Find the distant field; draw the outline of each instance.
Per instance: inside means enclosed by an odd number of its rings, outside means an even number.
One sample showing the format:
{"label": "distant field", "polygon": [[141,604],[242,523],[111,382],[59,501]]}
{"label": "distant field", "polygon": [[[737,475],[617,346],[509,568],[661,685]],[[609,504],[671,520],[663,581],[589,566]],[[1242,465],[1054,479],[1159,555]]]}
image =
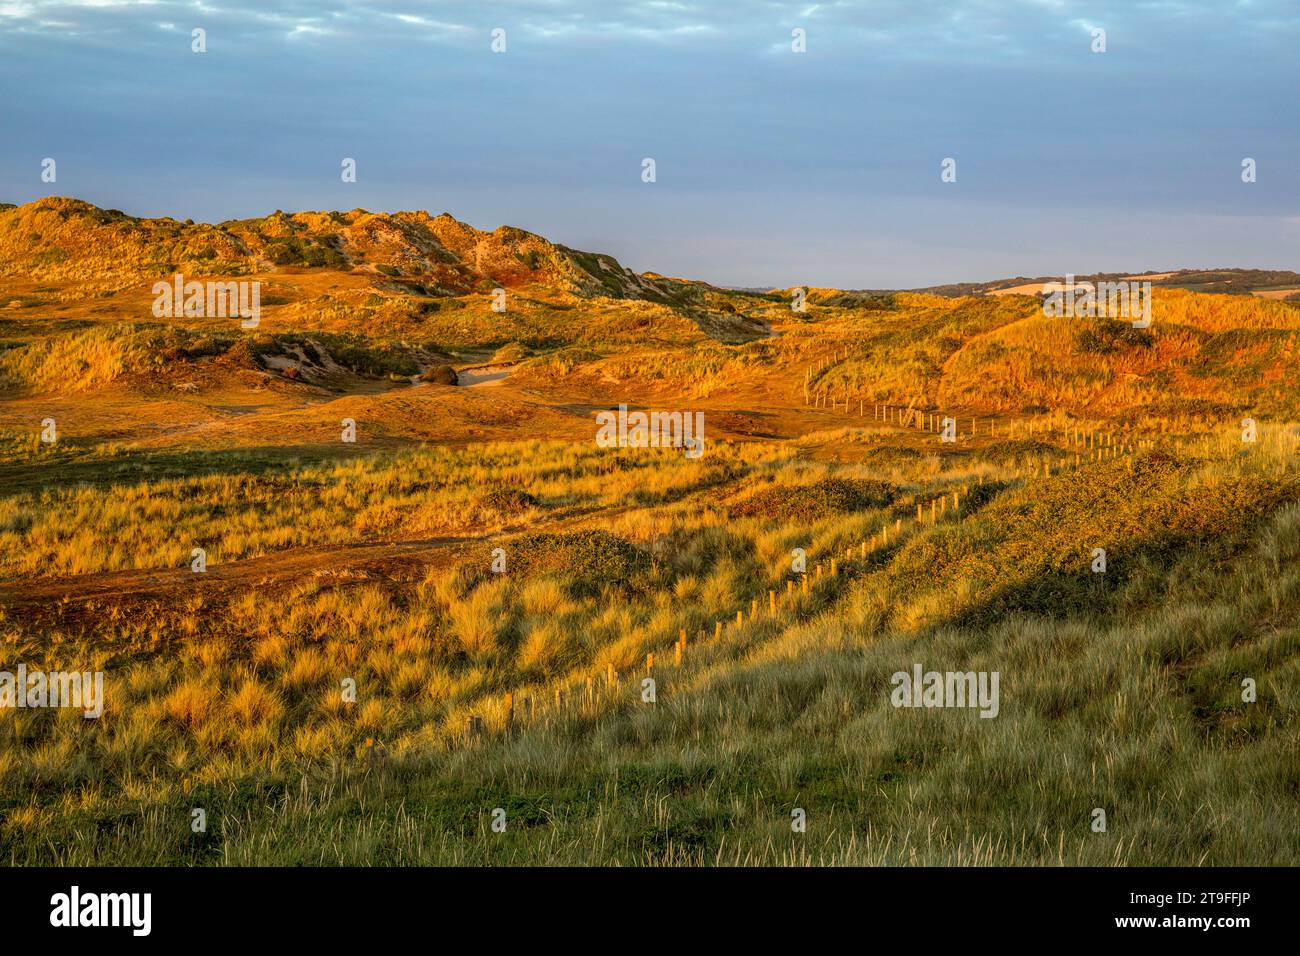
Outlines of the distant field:
{"label": "distant field", "polygon": [[[986,290],[986,294],[998,296],[1007,295],[1039,295],[1043,293],[1045,282],[1033,282],[1008,287],[990,288]],[[1118,277],[1115,281],[1145,281],[1154,282],[1170,278],[1176,273],[1166,272]],[[1064,285],[1064,276],[1058,281]]]}

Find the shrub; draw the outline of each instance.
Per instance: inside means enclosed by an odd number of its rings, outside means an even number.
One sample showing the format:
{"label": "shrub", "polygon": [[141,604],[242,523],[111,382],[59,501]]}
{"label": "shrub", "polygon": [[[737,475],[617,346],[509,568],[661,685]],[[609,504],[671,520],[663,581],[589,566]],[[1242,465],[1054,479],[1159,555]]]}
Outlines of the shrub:
{"label": "shrub", "polygon": [[885,507],[895,501],[896,489],[887,483],[873,480],[830,478],[808,485],[780,485],[762,490],[732,507],[731,512],[734,516],[802,520],[812,520],[836,513],[849,512]]}
{"label": "shrub", "polygon": [[1099,319],[1094,323],[1079,330],[1076,336],[1076,346],[1080,352],[1088,354],[1110,354],[1137,348],[1150,348],[1155,341],[1149,330],[1135,328],[1129,323],[1111,319]]}
{"label": "shrub", "polygon": [[421,381],[435,384],[453,386],[458,385],[458,377],[456,371],[449,365],[438,365],[427,368],[418,375]]}

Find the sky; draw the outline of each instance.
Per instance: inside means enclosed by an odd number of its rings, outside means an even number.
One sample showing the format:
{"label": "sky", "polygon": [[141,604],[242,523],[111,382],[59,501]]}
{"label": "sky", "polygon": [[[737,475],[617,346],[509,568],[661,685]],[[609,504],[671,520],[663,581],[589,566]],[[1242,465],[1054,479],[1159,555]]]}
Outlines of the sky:
{"label": "sky", "polygon": [[[20,203],[65,194],[132,214],[212,221],[307,209],[443,210],[481,229],[513,224],[573,247],[612,254],[633,268],[739,286],[901,288],[1008,277],[1213,267],[1300,268],[1300,1],[1286,0],[869,0],[814,3],[774,0],[549,0],[410,2],[203,0],[0,0],[0,201]],[[342,159],[356,160],[357,182],[342,182]],[[57,182],[41,181],[44,158],[56,159]],[[206,53],[192,52],[195,28],[205,30]],[[1256,182],[1241,181],[1245,158],[1255,160]],[[943,182],[942,162],[955,159],[956,180]],[[493,30],[504,30],[505,52],[493,52]],[[804,30],[806,52],[792,50],[794,30]],[[642,181],[646,158],[655,160],[655,181]],[[1096,29],[1105,30],[1105,52],[1094,52]]]}

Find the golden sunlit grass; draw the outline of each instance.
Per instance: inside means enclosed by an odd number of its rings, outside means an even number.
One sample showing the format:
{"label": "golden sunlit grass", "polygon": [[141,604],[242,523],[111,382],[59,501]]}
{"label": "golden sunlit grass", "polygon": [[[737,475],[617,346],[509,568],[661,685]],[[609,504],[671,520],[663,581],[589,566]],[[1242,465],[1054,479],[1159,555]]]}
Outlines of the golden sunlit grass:
{"label": "golden sunlit grass", "polygon": [[[255,266],[220,229],[122,217],[61,199],[4,214],[70,249],[92,228],[105,250],[38,261],[0,235],[3,281],[19,285],[0,349],[0,668],[104,670],[107,702],[97,721],[70,710],[0,708],[0,860],[13,864],[341,864],[1294,864],[1299,843],[1296,691],[1300,662],[1300,478],[1297,473],[1300,311],[1288,303],[1157,289],[1149,331],[1105,320],[1048,320],[1035,299],[809,292],[806,312],[792,311],[789,297],[651,283],[654,302],[613,298],[638,282],[597,257],[563,252],[521,232],[475,233],[441,217],[305,214],[226,224],[264,255],[305,257],[275,274],[265,326],[250,337],[212,320],[147,321],[146,281],[163,267],[206,262],[247,276]],[[593,410],[618,405],[706,412],[707,453],[696,461],[672,449],[604,450],[594,444]],[[890,676],[919,662],[928,669],[998,671],[1001,714],[891,708]],[[489,285],[409,238],[424,232],[498,264],[510,280],[511,309],[492,313]],[[480,389],[411,382],[415,370],[456,362],[512,361],[508,378]],[[340,267],[316,239],[338,231],[359,256],[423,257],[419,275]],[[329,356],[330,373],[295,379],[258,362],[312,346]],[[949,446],[898,417],[905,409],[958,417],[961,440]],[[1109,832],[1089,831],[1092,808],[1107,808]],[[505,835],[485,826],[494,807],[507,810]],[[793,808],[808,811],[808,834],[790,832]],[[58,444],[39,440],[44,418],[58,420]],[[208,832],[190,830],[192,808],[208,810]],[[339,441],[342,419],[357,423],[357,443]]]}
{"label": "golden sunlit grass", "polygon": [[[105,647],[111,706],[99,722],[0,710],[6,851],[16,862],[50,836],[66,861],[200,860],[300,862],[363,862],[382,845],[393,861],[744,862],[1284,862],[1285,850],[1252,834],[1285,825],[1275,805],[1296,782],[1279,755],[1295,742],[1295,612],[1300,606],[1300,490],[1294,460],[1266,452],[1241,458],[1226,440],[1090,466],[1048,479],[1003,471],[991,494],[958,521],[906,522],[899,543],[845,555],[954,475],[896,467],[891,495],[854,499],[864,466],[805,463],[767,482],[777,450],[714,462],[736,469],[737,487],[703,505],[698,487],[637,509],[620,526],[641,558],[609,582],[585,577],[581,533],[556,537],[543,575],[492,575],[487,547],[407,584],[317,580],[270,593],[253,588],[209,606],[196,630],[191,606],[146,604],[117,619],[109,640],[92,604],[84,617],[7,625],[9,654],[51,667],[90,642]],[[887,708],[889,673],[912,664],[1000,670],[1006,694],[998,721]],[[257,809],[259,792],[328,778],[369,805],[373,786],[386,796],[364,816],[379,844],[328,843],[342,809],[312,783],[300,811],[283,818]],[[535,489],[544,500],[592,467],[587,453],[536,444],[511,448],[515,473],[547,476]],[[787,596],[790,548],[807,548],[811,565],[838,555],[841,570]],[[524,817],[501,847],[477,834],[477,815],[500,804]],[[1144,797],[1154,747],[1183,795],[1173,809]],[[186,804],[207,806],[221,833],[194,847],[182,837]],[[790,841],[789,807],[804,805],[827,831],[814,849]],[[1218,808],[1197,852],[1186,851],[1183,815],[1203,800]],[[80,836],[97,806],[139,809],[87,845]],[[826,503],[799,522],[784,516],[772,488]],[[646,653],[655,653],[659,703],[638,703]],[[1085,835],[1093,805],[1115,807],[1111,836]],[[346,471],[364,482],[409,469],[404,453],[388,465]],[[431,830],[428,841],[406,842],[397,804]],[[664,457],[640,467],[670,488],[680,460]],[[673,809],[653,821],[640,809],[652,794],[672,794]],[[1091,546],[1107,546],[1112,568],[1100,579],[1087,569]],[[1055,766],[1050,799],[1026,788],[1027,776]],[[1241,675],[1258,681],[1262,699],[1248,708],[1238,699]],[[464,726],[475,713],[487,734],[467,751]],[[87,807],[48,802],[66,792],[96,793]],[[689,520],[695,514],[753,513],[726,523]],[[681,628],[689,637],[680,669],[671,651]],[[612,484],[600,500],[608,508],[632,488]],[[514,731],[506,736],[505,692],[514,692]],[[342,701],[342,678],[356,681],[356,703]],[[766,614],[767,590],[780,594],[778,615]],[[165,509],[131,527],[173,521]]]}

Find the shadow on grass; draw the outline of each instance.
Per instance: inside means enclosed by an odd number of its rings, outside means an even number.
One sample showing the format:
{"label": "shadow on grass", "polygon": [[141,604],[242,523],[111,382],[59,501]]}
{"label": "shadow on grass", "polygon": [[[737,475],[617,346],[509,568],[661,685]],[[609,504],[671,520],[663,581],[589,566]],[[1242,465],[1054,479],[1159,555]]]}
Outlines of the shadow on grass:
{"label": "shadow on grass", "polygon": [[356,447],[342,448],[335,444],[300,445],[206,450],[187,450],[131,451],[109,458],[89,458],[0,465],[0,485],[9,494],[61,489],[85,484],[98,488],[152,481],[221,475],[271,475],[305,465],[336,462],[365,457],[382,451],[360,452]]}

